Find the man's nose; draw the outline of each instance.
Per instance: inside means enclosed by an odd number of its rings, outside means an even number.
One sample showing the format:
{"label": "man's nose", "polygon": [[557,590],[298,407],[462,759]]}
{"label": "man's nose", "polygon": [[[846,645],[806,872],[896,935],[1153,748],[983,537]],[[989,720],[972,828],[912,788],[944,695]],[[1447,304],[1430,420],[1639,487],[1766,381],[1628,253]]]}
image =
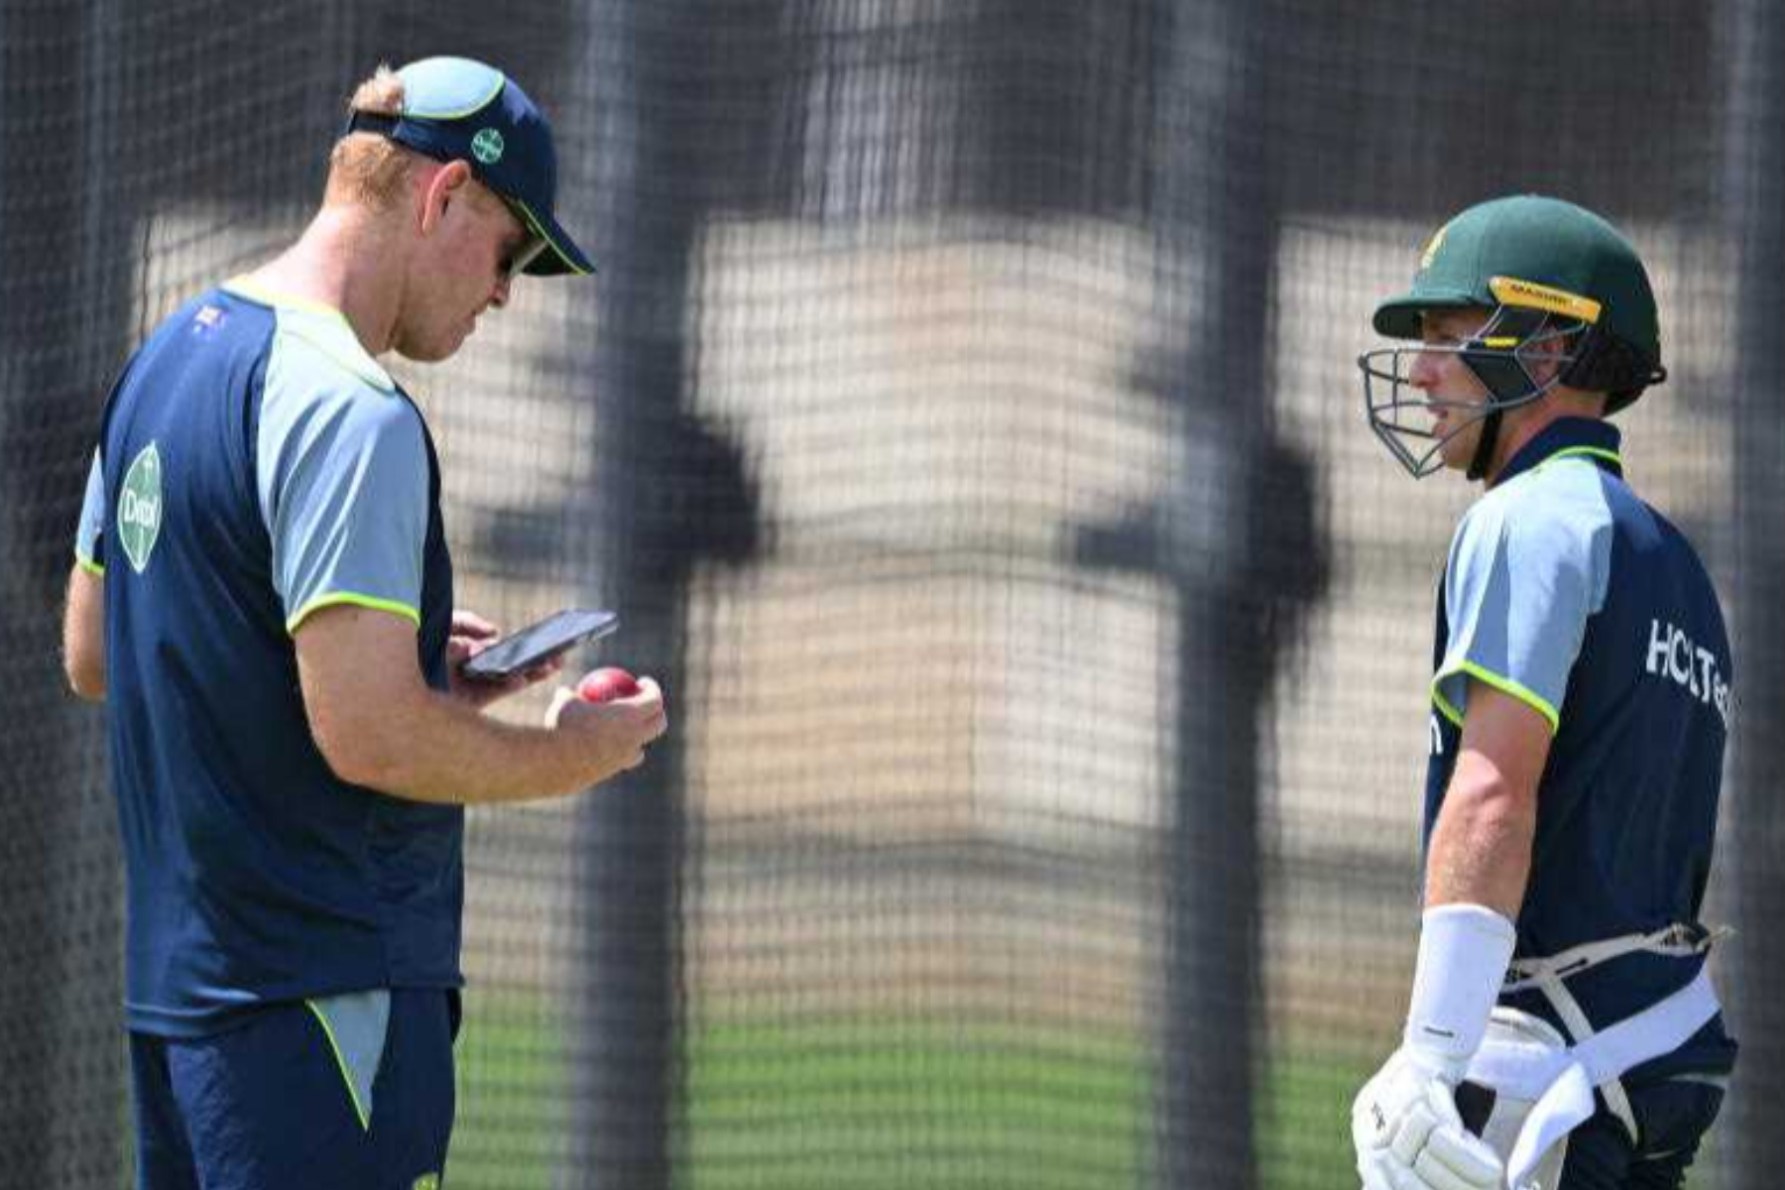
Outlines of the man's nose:
{"label": "man's nose", "polygon": [[498,280],[491,297],[491,305],[500,308],[505,307],[509,299],[512,282],[512,278],[505,276]]}
{"label": "man's nose", "polygon": [[1408,378],[1410,384],[1416,388],[1427,389],[1433,388],[1436,382],[1438,365],[1435,351],[1421,348],[1414,351]]}

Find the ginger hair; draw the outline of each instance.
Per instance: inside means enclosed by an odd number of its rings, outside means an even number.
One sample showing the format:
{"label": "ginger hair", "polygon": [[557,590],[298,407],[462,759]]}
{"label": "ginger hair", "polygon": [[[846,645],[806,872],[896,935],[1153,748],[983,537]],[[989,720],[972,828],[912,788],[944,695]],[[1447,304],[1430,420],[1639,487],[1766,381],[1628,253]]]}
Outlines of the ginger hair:
{"label": "ginger hair", "polygon": [[[332,150],[324,200],[327,205],[356,204],[387,211],[402,199],[416,157],[398,144],[374,133],[364,132],[341,137]],[[358,85],[349,103],[349,112],[365,112],[395,116],[402,114],[405,84],[387,64],[379,66],[373,76]]]}

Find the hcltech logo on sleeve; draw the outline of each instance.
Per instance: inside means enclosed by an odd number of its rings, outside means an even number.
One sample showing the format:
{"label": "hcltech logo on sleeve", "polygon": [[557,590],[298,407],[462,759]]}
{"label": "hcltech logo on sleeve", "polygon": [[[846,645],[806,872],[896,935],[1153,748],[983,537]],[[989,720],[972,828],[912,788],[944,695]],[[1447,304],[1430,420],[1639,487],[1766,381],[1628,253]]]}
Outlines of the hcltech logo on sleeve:
{"label": "hcltech logo on sleeve", "polygon": [[161,476],[162,468],[156,443],[152,442],[142,450],[131,464],[124,478],[118,506],[117,523],[118,539],[133,569],[140,574],[144,572],[159,534],[163,508]]}

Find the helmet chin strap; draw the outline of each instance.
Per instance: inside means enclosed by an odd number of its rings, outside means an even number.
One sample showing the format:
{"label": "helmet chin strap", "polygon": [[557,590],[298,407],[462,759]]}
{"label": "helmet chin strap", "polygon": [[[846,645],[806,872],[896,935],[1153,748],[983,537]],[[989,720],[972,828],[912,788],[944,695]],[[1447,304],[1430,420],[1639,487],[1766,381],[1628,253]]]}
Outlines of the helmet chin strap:
{"label": "helmet chin strap", "polygon": [[1518,351],[1530,343],[1543,341],[1553,325],[1548,315],[1539,316],[1528,328],[1519,326],[1514,313],[1501,306],[1478,335],[1494,334],[1497,328],[1513,331],[1518,336],[1518,346],[1505,357],[1516,364],[1516,376],[1499,369],[1492,370],[1465,354],[1464,360],[1490,395],[1490,410],[1481,421],[1480,437],[1465,474],[1470,481],[1485,481],[1493,464],[1505,411],[1539,400],[1557,383],[1559,375],[1540,382],[1519,358]]}
{"label": "helmet chin strap", "polygon": [[1495,407],[1481,422],[1480,436],[1466,473],[1468,481],[1478,481],[1485,479],[1491,465],[1503,416],[1503,410]]}

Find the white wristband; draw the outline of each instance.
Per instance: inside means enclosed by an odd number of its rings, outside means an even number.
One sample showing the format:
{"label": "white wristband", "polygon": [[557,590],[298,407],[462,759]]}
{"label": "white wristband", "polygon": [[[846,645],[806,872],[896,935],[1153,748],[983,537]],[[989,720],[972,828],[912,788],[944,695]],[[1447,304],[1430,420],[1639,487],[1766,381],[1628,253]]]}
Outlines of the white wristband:
{"label": "white wristband", "polygon": [[1405,1046],[1431,1062],[1433,1070],[1453,1083],[1459,1082],[1483,1038],[1490,1013],[1497,1000],[1516,942],[1516,929],[1506,917],[1486,907],[1473,904],[1445,904],[1425,910],[1410,1007],[1404,1034]]}

